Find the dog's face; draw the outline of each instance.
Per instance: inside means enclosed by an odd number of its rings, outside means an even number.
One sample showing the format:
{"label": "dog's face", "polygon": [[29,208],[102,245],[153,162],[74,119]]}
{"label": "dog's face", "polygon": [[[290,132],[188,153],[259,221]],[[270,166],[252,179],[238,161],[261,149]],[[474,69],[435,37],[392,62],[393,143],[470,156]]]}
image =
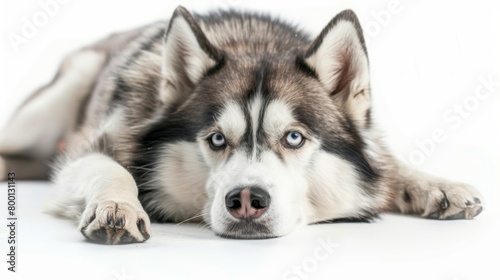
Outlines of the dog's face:
{"label": "dog's face", "polygon": [[[284,235],[298,225],[307,223],[309,210],[307,168],[321,148],[321,141],[315,130],[323,125],[316,120],[306,121],[304,114],[314,111],[320,118],[325,109],[336,110],[317,82],[295,68],[294,61],[270,61],[265,65],[253,65],[250,73],[237,68],[250,68],[247,66],[239,67],[237,59],[228,58],[227,63],[233,65],[221,71],[200,84],[203,91],[197,96],[207,96],[207,92],[215,92],[223,97],[217,110],[208,108],[207,114],[213,116],[213,122],[207,126],[198,134],[197,141],[204,161],[210,170],[206,186],[208,197],[205,211],[214,231],[223,236],[246,238],[258,238]],[[231,80],[245,81],[238,84],[242,87],[222,88],[211,88],[229,78]],[[314,108],[312,104],[325,104],[323,108]],[[280,88],[280,84],[286,84],[288,88]]]}
{"label": "dog's face", "polygon": [[[167,104],[177,97],[183,104],[169,116],[172,122],[177,121],[188,127],[195,149],[204,170],[196,173],[206,175],[205,187],[204,218],[218,235],[236,238],[265,238],[285,235],[298,226],[322,220],[358,214],[355,209],[337,200],[340,192],[344,198],[352,200],[363,195],[359,189],[344,189],[343,185],[353,185],[373,179],[375,175],[363,153],[359,130],[369,127],[369,85],[367,56],[358,21],[352,12],[346,11],[335,17],[315,41],[306,43],[302,48],[271,53],[253,51],[244,55],[237,50],[225,48],[222,42],[211,42],[187,11],[178,9],[171,21],[165,44],[164,83],[163,99]],[[178,91],[190,91],[188,97]]]}

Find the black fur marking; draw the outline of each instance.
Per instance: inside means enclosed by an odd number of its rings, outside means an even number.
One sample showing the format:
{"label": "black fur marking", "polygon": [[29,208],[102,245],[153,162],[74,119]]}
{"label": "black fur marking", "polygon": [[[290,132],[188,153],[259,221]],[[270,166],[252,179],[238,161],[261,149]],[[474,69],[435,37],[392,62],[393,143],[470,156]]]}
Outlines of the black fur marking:
{"label": "black fur marking", "polygon": [[373,182],[377,180],[379,176],[374,170],[369,163],[363,153],[361,147],[355,144],[347,143],[336,143],[332,142],[323,144],[323,148],[328,152],[333,153],[338,155],[344,159],[352,163],[355,167],[357,171],[361,176],[364,181],[369,182]]}
{"label": "black fur marking", "polygon": [[349,217],[333,219],[318,222],[318,224],[333,223],[370,223],[375,221],[375,220],[380,218],[377,213],[372,210],[367,209],[362,211],[359,216],[355,217]]}
{"label": "black fur marking", "polygon": [[[203,113],[199,111],[198,112],[184,113],[165,114],[164,118],[151,127],[151,129],[140,138],[141,147],[150,151],[149,147],[155,149],[159,144],[171,143],[177,141],[182,141],[195,142],[197,133],[204,128],[209,126],[215,122],[214,117],[220,110],[220,106],[211,106],[205,109]],[[156,151],[151,152],[156,154]]]}
{"label": "black fur marking", "polygon": [[351,218],[342,218],[329,220],[318,222],[318,224],[340,223],[369,223],[373,222],[376,217],[353,217]]}
{"label": "black fur marking", "polygon": [[222,53],[220,58],[213,67],[212,67],[205,71],[204,78],[208,77],[216,73],[225,66],[226,62],[226,58],[224,54],[225,53]]}
{"label": "black fur marking", "polygon": [[[262,151],[262,148],[267,146],[267,140],[263,125],[264,125],[264,118],[269,104],[271,100],[271,95],[267,86],[266,79],[267,68],[268,66],[264,63],[261,68],[259,72],[259,90],[261,94],[262,100],[261,108],[260,109],[257,124],[258,122],[258,126],[256,132],[256,140],[258,144],[259,150],[258,148],[257,154],[259,158]],[[283,159],[280,153],[276,153],[278,157],[282,160]]]}
{"label": "black fur marking", "polygon": [[87,223],[87,225],[91,223],[95,220],[96,216],[95,212],[89,219]]}
{"label": "black fur marking", "polygon": [[365,126],[366,128],[370,128],[372,126],[371,109],[368,109],[365,114]]}
{"label": "black fur marking", "polygon": [[120,103],[125,99],[124,96],[126,94],[132,90],[131,86],[127,84],[126,80],[122,77],[121,76],[117,76],[115,82],[115,89],[113,90],[112,97],[110,103],[111,104],[116,104]]}
{"label": "black fur marking", "polygon": [[372,167],[363,152],[365,145],[362,139],[351,120],[349,118],[339,119],[339,128],[330,128],[323,125],[324,121],[313,112],[306,107],[296,107],[294,110],[294,115],[299,122],[303,123],[318,137],[322,140],[322,149],[330,153],[335,154],[352,163],[362,180],[371,184],[365,184],[369,191],[375,191],[374,183],[380,176],[376,170]]}
{"label": "black fur marking", "polygon": [[298,56],[296,59],[296,64],[297,68],[308,76],[317,79],[319,79],[319,77],[316,71],[309,66],[304,60],[302,57]]}
{"label": "black fur marking", "polygon": [[[340,156],[354,165],[364,181],[371,183],[375,182],[380,176],[373,168],[368,161],[363,151],[365,146],[365,144],[355,127],[355,126],[347,116],[344,123],[342,123],[343,129],[352,137],[352,141],[341,141],[332,146],[326,143],[322,146],[329,152],[336,153]],[[333,141],[330,143],[335,144],[336,139]]]}
{"label": "black fur marking", "polygon": [[[242,109],[245,115],[247,126],[244,138],[244,142],[247,148],[247,153],[251,155],[254,149],[257,148],[257,156],[259,159],[262,148],[266,143],[265,133],[263,127],[264,115],[270,100],[270,95],[265,85],[266,81],[265,78],[267,67],[266,61],[262,61],[260,68],[256,71],[255,80],[256,87],[250,90],[248,94],[243,96],[244,98],[242,102]],[[250,110],[250,106],[258,94],[260,94],[262,101],[257,122],[253,125],[252,121],[253,119]],[[253,133],[254,125],[257,126],[256,131],[256,138],[254,144]]]}
{"label": "black fur marking", "polygon": [[411,203],[412,199],[410,195],[407,190],[405,190],[402,197],[403,197],[403,201],[408,204]]}
{"label": "black fur marking", "polygon": [[253,153],[254,145],[257,145],[257,143],[254,143],[253,138],[253,127],[251,114],[249,110],[248,106],[242,106],[242,111],[243,111],[246,124],[246,130],[244,136],[243,136],[241,145],[245,147],[247,151],[247,154],[251,155]]}

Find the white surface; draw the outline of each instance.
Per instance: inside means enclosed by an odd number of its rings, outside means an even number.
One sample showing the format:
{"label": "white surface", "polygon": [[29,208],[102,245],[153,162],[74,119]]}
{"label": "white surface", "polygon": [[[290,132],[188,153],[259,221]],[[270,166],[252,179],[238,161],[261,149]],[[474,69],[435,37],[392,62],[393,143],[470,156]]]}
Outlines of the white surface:
{"label": "white surface", "polygon": [[[188,9],[201,12],[217,6],[267,11],[295,22],[317,34],[337,12],[345,8],[352,8],[359,16],[367,36],[376,118],[386,133],[389,146],[405,161],[420,149],[417,143],[431,136],[437,128],[444,132],[445,141],[434,141],[435,146],[416,167],[444,177],[470,183],[477,187],[485,197],[486,209],[475,221],[432,221],[395,215],[384,215],[382,220],[372,224],[341,224],[309,226],[284,238],[268,240],[227,240],[216,237],[208,230],[195,225],[153,225],[153,238],[145,244],[108,247],[87,243],[70,222],[49,217],[41,213],[41,198],[47,194],[47,183],[37,184],[19,182],[19,274],[7,274],[7,263],[0,261],[0,279],[35,279],[51,277],[57,279],[199,279],[214,275],[222,279],[286,279],[286,272],[312,258],[321,241],[330,238],[338,247],[308,275],[307,279],[435,279],[443,280],[500,279],[497,254],[500,250],[498,222],[500,195],[500,86],[495,86],[490,94],[456,123],[444,116],[458,117],[458,113],[448,113],[457,105],[471,99],[480,83],[480,77],[489,77],[500,82],[500,9],[498,1],[419,1],[401,0],[397,9],[391,8],[390,19],[377,20],[378,15],[387,14],[391,0],[367,1],[303,1],[297,2],[225,0],[208,1],[181,1]],[[68,1],[16,51],[9,42],[9,34],[21,32],[24,17],[31,18],[43,9],[37,0],[2,1],[0,55],[2,72],[0,86],[0,128],[4,125],[19,103],[32,91],[52,78],[62,57],[72,50],[100,38],[113,31],[126,29],[170,16],[178,1],[92,1]],[[1,222],[0,231],[0,260],[6,260],[6,227]],[[0,189],[0,214],[6,209],[6,194],[3,185]],[[120,277],[122,272],[131,277]]]}
{"label": "white surface", "polygon": [[[391,214],[384,214],[381,220],[371,224],[329,224],[308,226],[282,238],[263,240],[235,240],[219,238],[202,225],[186,224],[176,226],[172,224],[153,224],[151,239],[145,243],[139,244],[108,246],[86,242],[74,224],[42,213],[42,200],[48,196],[49,183],[18,182],[18,271],[15,275],[6,271],[6,263],[2,264],[0,275],[9,276],[1,279],[100,279],[106,280],[145,279],[202,279],[209,275],[211,279],[299,279],[286,274],[295,267],[305,265],[303,279],[420,279],[434,280],[499,279],[497,254],[500,249],[499,242],[498,213],[487,211],[473,221],[435,221]],[[5,225],[0,231],[2,237],[1,252],[5,256]],[[330,252],[322,247],[323,243],[331,243]],[[129,278],[115,277],[123,271]],[[1,201],[6,201],[6,195],[2,190]]]}

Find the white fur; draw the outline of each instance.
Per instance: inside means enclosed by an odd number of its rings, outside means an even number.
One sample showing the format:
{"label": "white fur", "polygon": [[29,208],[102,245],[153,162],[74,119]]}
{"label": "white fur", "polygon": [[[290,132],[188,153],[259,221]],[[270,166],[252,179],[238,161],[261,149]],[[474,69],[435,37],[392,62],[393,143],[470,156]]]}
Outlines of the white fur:
{"label": "white fur", "polygon": [[116,142],[112,140],[118,140],[120,137],[122,133],[123,129],[125,129],[124,124],[124,117],[125,117],[123,108],[118,108],[114,110],[113,110],[112,114],[107,118],[105,120],[101,125],[102,126],[98,130],[104,133],[105,132],[108,137],[110,137],[111,142]]}
{"label": "white fur", "polygon": [[[207,185],[208,202],[204,211],[211,214],[206,217],[215,232],[222,234],[226,233],[226,227],[230,221],[237,221],[230,215],[225,206],[225,195],[234,188],[243,187],[259,187],[265,189],[271,196],[271,203],[264,215],[256,220],[268,224],[274,235],[278,236],[287,234],[297,226],[307,223],[307,216],[311,211],[307,202],[307,181],[303,174],[304,167],[318,146],[317,142],[312,141],[300,150],[289,152],[289,158],[285,159],[286,163],[279,159],[275,150],[261,151],[260,157],[256,157],[256,151],[252,151],[252,156],[247,154],[246,150],[237,148],[229,160],[219,159],[213,163]],[[280,146],[280,140],[287,131],[296,121],[289,106],[283,101],[275,100],[268,105],[263,122],[263,128],[270,141],[275,142],[274,146]],[[262,107],[262,97],[257,94],[250,104],[250,116],[253,122],[254,134],[253,140],[256,141],[256,129],[258,125],[259,114]],[[227,127],[227,123],[222,125],[221,120],[228,120],[219,118],[217,123],[221,127]],[[245,119],[240,119],[240,126],[245,123]],[[245,129],[238,132],[243,134]],[[207,150],[206,155],[212,154]]]}
{"label": "white fur", "polygon": [[234,101],[228,101],[218,117],[216,122],[225,136],[227,138],[231,140],[235,143],[238,143],[246,130],[246,123],[243,111],[238,104]]}
{"label": "white fur", "polygon": [[177,85],[182,78],[178,77],[177,68],[181,62],[179,59],[181,55],[186,63],[184,67],[189,79],[193,83],[197,83],[200,79],[206,70],[215,65],[215,61],[209,57],[205,51],[200,47],[195,35],[188,23],[182,16],[177,16],[171,23],[170,30],[166,37],[163,49],[163,55],[162,74],[165,79],[163,84],[164,88],[162,94],[162,99],[167,105],[175,89],[169,88],[169,85]]}
{"label": "white fur", "polygon": [[[249,110],[251,115],[252,131],[253,142],[257,144],[257,130],[259,126],[259,117],[261,109],[262,109],[263,101],[261,91],[260,93],[261,83],[258,87],[259,91],[251,102]],[[252,157],[255,158],[257,153],[257,149],[258,149],[257,145],[253,145],[253,150]]]}
{"label": "white fur", "polygon": [[93,200],[98,200],[114,198],[123,199],[128,199],[137,198],[138,191],[132,176],[121,166],[113,160],[105,155],[96,153],[87,155],[67,164],[63,165],[60,171],[55,174],[54,181],[57,189],[56,193],[58,197],[53,200],[56,203],[50,207],[49,211],[69,218],[78,219],[80,213],[76,213],[72,211],[68,212],[66,207],[72,207],[70,202],[65,202],[68,198],[72,201],[79,200],[83,203],[87,203]]}
{"label": "white fur", "polygon": [[313,164],[308,167],[307,176],[309,184],[309,193],[310,203],[314,204],[314,211],[313,215],[309,217],[309,222],[315,222],[338,218],[349,217],[357,217],[362,213],[359,211],[375,206],[373,198],[363,192],[359,185],[359,177],[356,171],[352,165],[346,161],[326,152],[318,152],[314,158]]}
{"label": "white fur", "polygon": [[[321,44],[316,51],[305,60],[318,74],[320,80],[327,92],[332,93],[337,87],[344,74],[353,77],[353,79],[344,90],[348,91],[349,97],[345,106],[356,124],[360,127],[364,127],[365,117],[365,112],[369,109],[371,101],[369,90],[369,73],[368,60],[362,46],[354,25],[348,21],[339,21],[325,36]],[[350,73],[344,73],[341,69],[350,69]]]}
{"label": "white fur", "polygon": [[[95,238],[92,233],[108,224],[109,217],[122,217],[125,223],[123,227],[137,241],[142,242],[144,238],[137,225],[139,219],[144,220],[148,233],[150,225],[148,216],[144,211],[138,199],[138,189],[133,178],[129,172],[112,159],[105,155],[96,153],[91,153],[65,165],[56,175],[54,180],[58,189],[55,194],[52,204],[48,205],[47,211],[56,215],[68,217],[78,222],[80,230],[91,239]],[[111,238],[107,242],[111,244],[117,243],[118,239]]]}
{"label": "white fur", "polygon": [[[317,72],[321,81],[328,91],[332,92],[341,77],[342,76],[338,75],[345,66],[341,58],[345,54],[354,58],[354,63],[361,63],[356,58],[356,57],[359,52],[363,53],[362,47],[353,24],[347,21],[339,21],[326,35],[318,49],[310,56],[305,61]],[[351,52],[355,53],[356,56],[351,56]]]}
{"label": "white fur", "polygon": [[[193,31],[186,20],[181,16],[177,16],[171,23],[170,30],[165,39],[162,51],[162,79],[160,93],[160,98],[163,103],[168,106],[171,102],[177,98],[180,92],[180,88],[183,83],[182,79],[179,75],[178,69],[182,68],[186,73],[190,81],[195,84],[199,81],[207,69],[215,66],[215,61],[208,56],[200,46]],[[179,58],[183,55],[183,61]]]}
{"label": "white fur", "polygon": [[272,140],[276,141],[280,139],[284,134],[292,123],[296,121],[293,116],[292,111],[289,105],[285,101],[281,100],[274,100],[269,103],[265,114],[264,119],[263,125],[264,129],[272,139]]}
{"label": "white fur", "polygon": [[265,189],[271,196],[271,204],[263,216],[256,220],[267,224],[275,235],[279,236],[287,234],[291,231],[300,223],[305,223],[306,219],[303,216],[306,197],[306,182],[296,173],[291,172],[271,150],[263,153],[260,160],[250,159],[244,151],[235,153],[227,163],[221,165],[211,173],[207,186],[207,191],[209,199],[206,209],[206,212],[210,213],[209,221],[213,230],[218,233],[226,233],[226,226],[231,221],[236,221],[236,219],[230,215],[225,206],[225,195],[234,188],[241,187],[252,187],[256,186]]}
{"label": "white fur", "polygon": [[[158,191],[157,195],[150,205],[151,208],[161,208],[163,214],[178,222],[188,219],[200,214],[207,199],[206,197],[205,184],[208,177],[208,169],[200,159],[201,157],[198,151],[198,143],[182,142],[178,142],[165,145],[162,149],[162,158],[167,159],[160,163],[152,173],[150,185],[157,186],[161,188],[154,188]],[[201,218],[191,220],[193,221],[201,220]],[[144,189],[148,186],[142,186]]]}
{"label": "white fur", "polygon": [[67,58],[61,69],[61,77],[57,79],[55,83],[42,91],[39,95],[22,107],[15,117],[9,123],[7,128],[10,133],[0,136],[0,153],[9,153],[30,150],[38,156],[45,157],[52,155],[55,151],[58,140],[65,136],[65,133],[72,131],[79,113],[79,107],[84,99],[88,94],[105,61],[105,55],[91,50],[84,50]]}

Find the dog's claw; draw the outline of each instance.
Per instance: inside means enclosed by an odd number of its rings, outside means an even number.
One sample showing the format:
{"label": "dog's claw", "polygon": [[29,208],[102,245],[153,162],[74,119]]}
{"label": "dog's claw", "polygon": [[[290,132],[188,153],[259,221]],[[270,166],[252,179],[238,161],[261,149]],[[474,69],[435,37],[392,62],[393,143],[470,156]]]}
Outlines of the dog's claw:
{"label": "dog's claw", "polygon": [[446,196],[447,195],[443,193],[444,197],[443,198],[440,202],[439,205],[440,203],[440,208],[443,210],[447,209],[449,206],[449,202]]}

